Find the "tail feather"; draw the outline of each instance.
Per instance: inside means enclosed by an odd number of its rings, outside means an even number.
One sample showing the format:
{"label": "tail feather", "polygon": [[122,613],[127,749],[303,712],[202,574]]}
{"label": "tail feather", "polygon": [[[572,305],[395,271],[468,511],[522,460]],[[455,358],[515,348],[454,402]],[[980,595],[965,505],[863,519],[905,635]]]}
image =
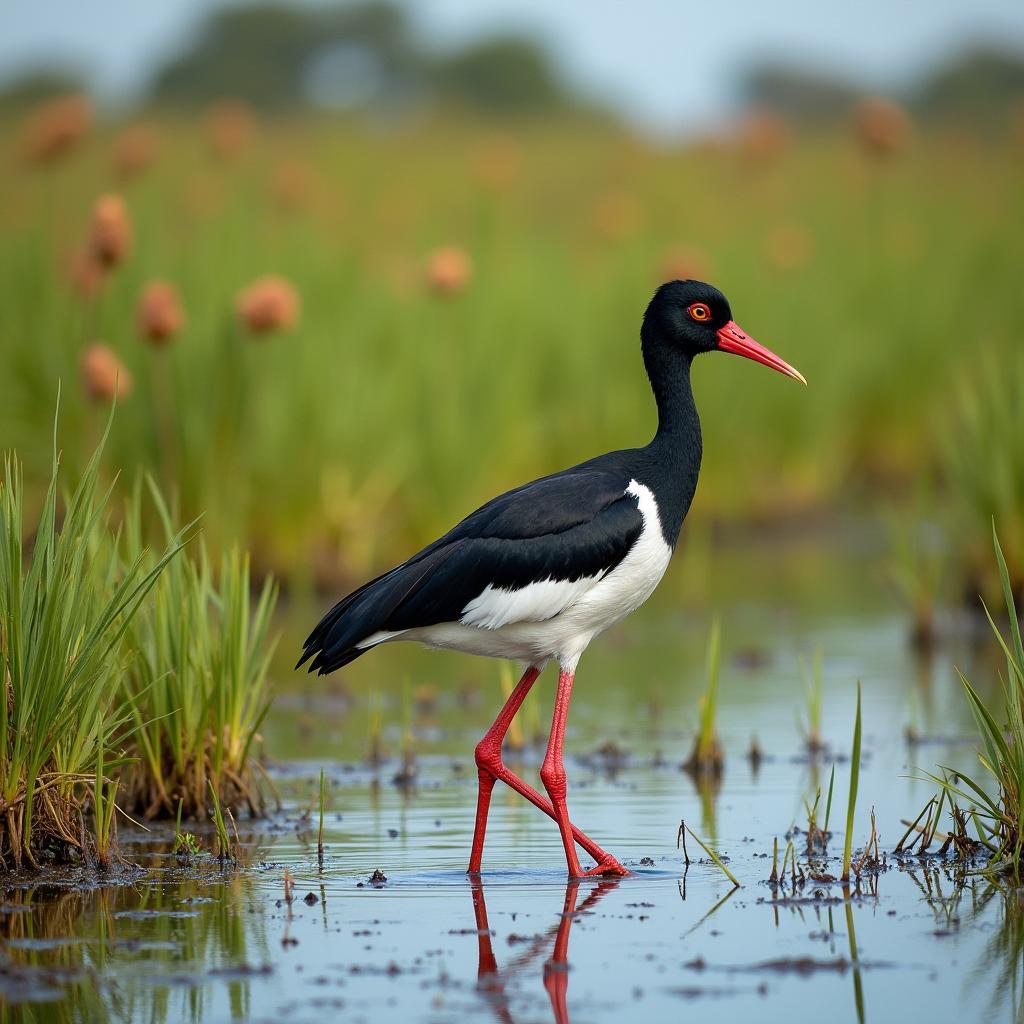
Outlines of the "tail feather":
{"label": "tail feather", "polygon": [[429,578],[432,572],[458,548],[458,543],[431,551],[425,556],[410,561],[367,583],[341,600],[324,616],[305,641],[296,669],[309,662],[308,671],[325,675],[351,662],[373,647],[359,644],[377,632],[433,624],[429,622],[406,622],[396,625],[396,616],[400,619],[403,606]]}

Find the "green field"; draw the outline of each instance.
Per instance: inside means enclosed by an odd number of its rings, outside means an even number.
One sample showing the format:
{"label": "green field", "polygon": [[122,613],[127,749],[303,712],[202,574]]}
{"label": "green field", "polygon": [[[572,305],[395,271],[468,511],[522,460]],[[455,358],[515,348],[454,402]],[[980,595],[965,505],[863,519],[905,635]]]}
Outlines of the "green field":
{"label": "green field", "polygon": [[[251,548],[255,567],[300,588],[316,583],[336,588],[409,553],[498,490],[608,449],[647,442],[655,417],[638,352],[639,318],[654,287],[667,276],[689,273],[720,285],[745,329],[805,372],[807,390],[749,364],[717,357],[700,361],[695,378],[705,437],[705,461],[693,518],[706,523],[784,521],[911,489],[938,470],[936,502],[959,549],[975,548],[987,565],[990,514],[998,514],[1010,564],[1022,562],[1021,467],[1010,464],[1005,494],[943,497],[944,445],[959,432],[961,394],[992,365],[1000,387],[1024,319],[1020,271],[1020,149],[1011,141],[920,130],[889,157],[865,152],[852,133],[781,142],[767,150],[723,142],[661,147],[608,130],[567,125],[497,134],[459,123],[393,133],[328,122],[264,125],[231,157],[213,152],[203,123],[154,117],[148,122],[157,146],[151,166],[127,179],[116,167],[119,128],[97,131],[59,162],[40,166],[22,160],[15,130],[3,156],[0,352],[0,436],[21,454],[30,481],[46,478],[55,394],[63,384],[60,442],[72,464],[82,464],[107,413],[82,391],[78,364],[88,344],[102,339],[128,367],[134,384],[117,413],[105,464],[128,487],[140,466],[155,473],[187,519],[199,514],[214,554],[236,541]],[[130,254],[88,298],[75,289],[68,267],[87,235],[94,201],[111,190],[124,197],[134,232]],[[268,272],[290,279],[302,302],[294,330],[252,338],[234,314],[238,290]],[[136,330],[140,290],[152,279],[169,279],[181,292],[187,326],[165,349],[154,350]],[[473,274],[458,294],[437,294],[426,281],[429,253],[448,244],[466,252]],[[1006,463],[1013,444],[1007,439],[993,458]]]}

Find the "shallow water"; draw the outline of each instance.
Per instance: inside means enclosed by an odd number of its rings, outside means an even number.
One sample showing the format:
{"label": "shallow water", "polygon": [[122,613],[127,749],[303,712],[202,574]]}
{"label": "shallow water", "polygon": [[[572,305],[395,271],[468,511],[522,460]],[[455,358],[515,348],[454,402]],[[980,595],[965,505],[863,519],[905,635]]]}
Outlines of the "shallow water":
{"label": "shallow water", "polygon": [[[889,605],[867,542],[818,537],[765,549],[736,544],[593,648],[582,663],[567,745],[572,819],[634,870],[627,879],[566,885],[558,831],[545,817],[505,789],[496,788],[481,880],[464,875],[476,801],[471,749],[500,702],[496,668],[482,661],[389,651],[357,665],[341,685],[294,683],[280,697],[266,733],[286,811],[243,836],[253,867],[225,878],[212,864],[182,871],[157,835],[125,847],[148,871],[115,888],[10,887],[2,895],[3,1019],[158,1021],[274,1020],[596,1022],[724,1014],[729,1019],[844,1021],[1017,1019],[1024,979],[1024,916],[977,878],[957,887],[950,864],[916,856],[897,869],[890,851],[932,791],[915,769],[972,763],[968,715],[955,681],[953,660],[982,679],[989,668],[963,645],[941,650],[926,664],[907,651],[899,617]],[[809,882],[797,893],[768,886],[773,839],[804,823],[803,803],[837,766],[828,872],[838,875],[843,838],[856,679],[863,683],[864,756],[853,845],[864,845],[873,806],[889,868],[863,880],[847,900],[839,884]],[[706,594],[721,613],[724,636],[720,726],[727,759],[720,785],[698,785],[678,768],[692,741],[709,615],[687,593]],[[802,749],[798,722],[803,700],[798,658],[820,645],[826,652],[824,734],[834,752],[810,761]],[[372,716],[365,693],[379,682],[393,682],[379,708],[390,758],[374,770],[361,763]],[[322,764],[331,780],[324,869],[316,865],[314,823],[304,817]],[[688,870],[676,845],[680,818],[725,855],[743,887],[735,889],[690,840]],[[420,764],[415,789],[395,787],[405,690]],[[532,780],[543,748],[528,746],[507,759]],[[767,756],[756,771],[744,756],[754,732]],[[548,673],[531,699],[548,712],[553,685]],[[929,741],[909,748],[903,731],[910,722]],[[295,878],[295,899],[284,903],[284,867]],[[388,877],[379,887],[366,882],[376,868]],[[543,719],[526,711],[527,734]]]}

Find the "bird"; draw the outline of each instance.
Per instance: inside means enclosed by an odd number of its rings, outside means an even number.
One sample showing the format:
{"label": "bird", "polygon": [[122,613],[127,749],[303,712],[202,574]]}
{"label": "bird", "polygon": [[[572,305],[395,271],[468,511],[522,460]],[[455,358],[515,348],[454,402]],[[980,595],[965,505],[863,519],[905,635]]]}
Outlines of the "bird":
{"label": "bird", "polygon": [[[323,676],[386,644],[403,641],[521,663],[524,673],[474,751],[478,777],[477,807],[468,873],[480,874],[491,794],[496,783],[503,782],[555,821],[561,834],[569,878],[628,875],[623,865],[571,822],[567,805],[564,735],[578,662],[596,636],[634,611],[650,597],[667,569],[696,490],[702,455],[702,435],[691,383],[691,366],[696,357],[715,350],[744,356],[806,384],[800,372],[744,332],[734,320],[728,299],[716,287],[698,280],[673,280],[659,286],[646,308],[640,328],[641,354],[657,408],[657,430],[648,445],[607,453],[512,489],[484,504],[431,544],[338,601],[307,636],[298,665]],[[502,740],[536,680],[549,661],[558,664],[559,674],[547,749],[539,772],[547,797],[509,770],[502,758]],[[597,862],[583,870],[576,844]]]}

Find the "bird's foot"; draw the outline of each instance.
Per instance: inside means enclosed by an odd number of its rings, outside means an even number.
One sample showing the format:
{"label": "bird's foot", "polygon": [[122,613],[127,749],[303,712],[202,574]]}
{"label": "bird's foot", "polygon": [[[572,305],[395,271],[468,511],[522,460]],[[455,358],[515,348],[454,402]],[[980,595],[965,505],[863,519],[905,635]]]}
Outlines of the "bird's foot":
{"label": "bird's foot", "polygon": [[623,877],[628,875],[629,871],[613,856],[609,854],[605,854],[598,863],[592,868],[581,872],[580,877],[604,876],[611,877]]}

